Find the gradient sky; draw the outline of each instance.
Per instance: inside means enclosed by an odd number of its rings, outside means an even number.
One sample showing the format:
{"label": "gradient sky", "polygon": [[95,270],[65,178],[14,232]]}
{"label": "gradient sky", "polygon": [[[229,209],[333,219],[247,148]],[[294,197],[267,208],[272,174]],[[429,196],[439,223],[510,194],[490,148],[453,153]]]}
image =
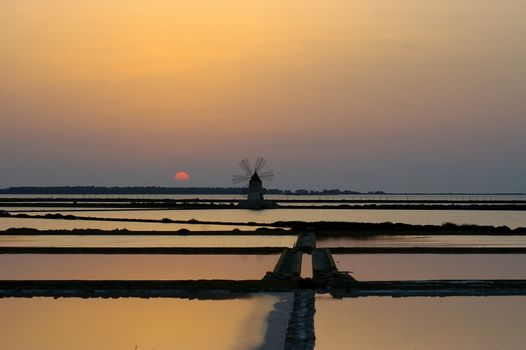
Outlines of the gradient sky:
{"label": "gradient sky", "polygon": [[277,176],[271,187],[290,188],[341,188],[361,190],[467,192],[526,192],[526,11],[524,0],[466,0],[450,1],[428,0],[274,0],[255,2],[236,0],[99,0],[83,1],[49,0],[0,0],[0,187],[27,185],[178,185],[172,178],[177,171],[187,171],[191,177],[186,186],[230,186],[239,159],[261,155],[268,158]]}

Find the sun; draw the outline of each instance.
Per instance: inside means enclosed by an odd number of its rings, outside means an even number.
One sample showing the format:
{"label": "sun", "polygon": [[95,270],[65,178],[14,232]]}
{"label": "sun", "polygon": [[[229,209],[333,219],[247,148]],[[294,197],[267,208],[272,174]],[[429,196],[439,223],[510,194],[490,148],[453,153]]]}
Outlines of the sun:
{"label": "sun", "polygon": [[174,176],[174,180],[180,182],[184,182],[189,180],[190,178],[189,174],[185,171],[178,171]]}

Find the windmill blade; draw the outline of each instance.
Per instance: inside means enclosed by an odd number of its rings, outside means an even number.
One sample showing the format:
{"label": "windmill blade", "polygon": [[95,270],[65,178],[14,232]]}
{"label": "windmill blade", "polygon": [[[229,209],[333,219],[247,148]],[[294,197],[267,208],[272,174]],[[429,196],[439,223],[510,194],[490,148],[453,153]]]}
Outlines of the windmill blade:
{"label": "windmill blade", "polygon": [[267,160],[266,159],[262,157],[258,157],[256,161],[255,167],[255,171],[257,172],[261,170],[265,165],[267,162]]}
{"label": "windmill blade", "polygon": [[262,172],[259,176],[261,179],[270,180],[272,180],[274,178],[274,174],[272,170],[267,170],[269,171]]}
{"label": "windmill blade", "polygon": [[239,162],[240,167],[244,170],[247,176],[251,176],[253,173],[252,168],[248,159],[244,159]]}
{"label": "windmill blade", "polygon": [[232,179],[232,182],[235,184],[237,184],[245,182],[249,180],[250,180],[251,176],[247,175],[234,175]]}

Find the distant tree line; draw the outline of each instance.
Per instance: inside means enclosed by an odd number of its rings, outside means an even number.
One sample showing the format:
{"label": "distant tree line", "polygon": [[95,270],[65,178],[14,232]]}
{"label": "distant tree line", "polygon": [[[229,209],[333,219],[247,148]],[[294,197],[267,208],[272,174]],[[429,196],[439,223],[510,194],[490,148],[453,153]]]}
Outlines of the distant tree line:
{"label": "distant tree line", "polygon": [[[0,190],[0,195],[7,195],[11,194],[16,195],[91,195],[182,195],[205,194],[228,195],[238,195],[246,193],[246,187],[159,187],[155,186],[121,187],[83,186],[57,186],[53,187],[11,187]],[[311,190],[301,189],[297,190],[265,189],[265,194],[296,195],[342,195],[365,194],[386,194],[382,191],[361,192],[348,190],[331,189],[327,190]]]}
{"label": "distant tree line", "polygon": [[323,190],[313,190],[300,189],[293,191],[283,191],[283,194],[304,195],[343,195],[366,194],[387,194],[383,191],[375,191],[363,192],[348,190],[333,189]]}

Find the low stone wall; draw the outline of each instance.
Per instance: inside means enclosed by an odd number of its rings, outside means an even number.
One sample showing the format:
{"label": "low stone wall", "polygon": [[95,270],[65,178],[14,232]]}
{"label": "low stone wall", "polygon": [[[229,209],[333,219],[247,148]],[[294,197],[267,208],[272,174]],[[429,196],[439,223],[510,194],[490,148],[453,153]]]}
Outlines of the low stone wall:
{"label": "low stone wall", "polygon": [[315,292],[311,290],[302,290],[294,293],[294,298],[293,309],[291,313],[289,324],[285,341],[285,350],[309,350],[314,349],[315,341],[314,323],[315,303]]}

